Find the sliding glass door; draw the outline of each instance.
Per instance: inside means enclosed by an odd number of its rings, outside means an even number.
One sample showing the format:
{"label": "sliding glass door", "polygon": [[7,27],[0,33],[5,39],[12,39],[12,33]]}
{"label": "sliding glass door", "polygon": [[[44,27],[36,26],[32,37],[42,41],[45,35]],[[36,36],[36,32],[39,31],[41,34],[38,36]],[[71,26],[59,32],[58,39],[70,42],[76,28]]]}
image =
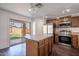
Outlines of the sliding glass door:
{"label": "sliding glass door", "polygon": [[10,34],[9,32],[10,36],[10,44],[12,45],[17,44],[22,42],[23,36],[22,32],[23,28],[23,22],[18,21],[14,20],[10,20]]}

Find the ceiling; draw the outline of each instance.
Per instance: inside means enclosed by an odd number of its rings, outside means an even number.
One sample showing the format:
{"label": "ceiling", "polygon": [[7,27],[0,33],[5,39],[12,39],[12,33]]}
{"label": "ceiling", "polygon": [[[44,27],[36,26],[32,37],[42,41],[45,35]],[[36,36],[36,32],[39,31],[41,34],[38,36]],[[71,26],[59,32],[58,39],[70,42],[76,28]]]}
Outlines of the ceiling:
{"label": "ceiling", "polygon": [[[5,10],[19,14],[24,16],[31,17],[43,17],[47,16],[49,18],[55,18],[60,16],[73,14],[78,13],[79,13],[79,4],[77,3],[42,3],[43,6],[40,8],[36,9],[36,13],[32,13],[33,11],[34,10],[30,11],[29,12],[29,8],[31,8],[30,3],[0,3],[0,8]],[[66,12],[66,9],[70,9],[70,12]],[[61,12],[64,11],[64,14]]]}

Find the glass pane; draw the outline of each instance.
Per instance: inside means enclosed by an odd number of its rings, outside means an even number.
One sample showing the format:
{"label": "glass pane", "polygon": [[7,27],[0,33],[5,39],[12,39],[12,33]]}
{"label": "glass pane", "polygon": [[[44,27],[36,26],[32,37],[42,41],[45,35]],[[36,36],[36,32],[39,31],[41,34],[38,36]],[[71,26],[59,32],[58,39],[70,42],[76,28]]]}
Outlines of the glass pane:
{"label": "glass pane", "polygon": [[14,23],[14,26],[18,28],[21,28],[22,27],[22,23]]}
{"label": "glass pane", "polygon": [[36,32],[35,27],[36,23],[34,21],[33,24],[33,35],[37,34],[34,32]]}
{"label": "glass pane", "polygon": [[26,34],[31,34],[31,26],[30,28],[31,24],[30,23],[26,23]]}
{"label": "glass pane", "polygon": [[51,34],[53,33],[53,25],[48,25],[48,33]]}
{"label": "glass pane", "polygon": [[47,34],[47,25],[44,25],[43,28],[43,33],[46,34]]}

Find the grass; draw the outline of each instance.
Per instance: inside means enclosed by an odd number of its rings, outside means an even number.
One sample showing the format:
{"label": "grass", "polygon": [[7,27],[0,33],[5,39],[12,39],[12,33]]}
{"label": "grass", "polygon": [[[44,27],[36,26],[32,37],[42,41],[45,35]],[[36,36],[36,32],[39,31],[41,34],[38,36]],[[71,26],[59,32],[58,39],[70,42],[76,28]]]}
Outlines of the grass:
{"label": "grass", "polygon": [[17,39],[23,37],[19,34],[10,34],[10,39],[15,40],[13,39]]}

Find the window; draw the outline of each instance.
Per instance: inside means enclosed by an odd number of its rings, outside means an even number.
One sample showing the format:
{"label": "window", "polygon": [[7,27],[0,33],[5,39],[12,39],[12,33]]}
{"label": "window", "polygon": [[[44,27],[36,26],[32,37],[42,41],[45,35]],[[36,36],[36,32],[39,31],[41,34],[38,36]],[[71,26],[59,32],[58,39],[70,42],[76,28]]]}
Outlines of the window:
{"label": "window", "polygon": [[44,25],[43,28],[43,33],[46,34],[47,34],[48,30],[47,32],[47,25]]}
{"label": "window", "polygon": [[53,32],[53,25],[48,25],[48,34],[52,34]]}
{"label": "window", "polygon": [[37,34],[34,32],[36,32],[35,27],[36,24],[33,20],[33,35]]}
{"label": "window", "polygon": [[43,25],[43,34],[52,34],[53,32],[53,25],[51,24],[45,24],[47,25]]}

